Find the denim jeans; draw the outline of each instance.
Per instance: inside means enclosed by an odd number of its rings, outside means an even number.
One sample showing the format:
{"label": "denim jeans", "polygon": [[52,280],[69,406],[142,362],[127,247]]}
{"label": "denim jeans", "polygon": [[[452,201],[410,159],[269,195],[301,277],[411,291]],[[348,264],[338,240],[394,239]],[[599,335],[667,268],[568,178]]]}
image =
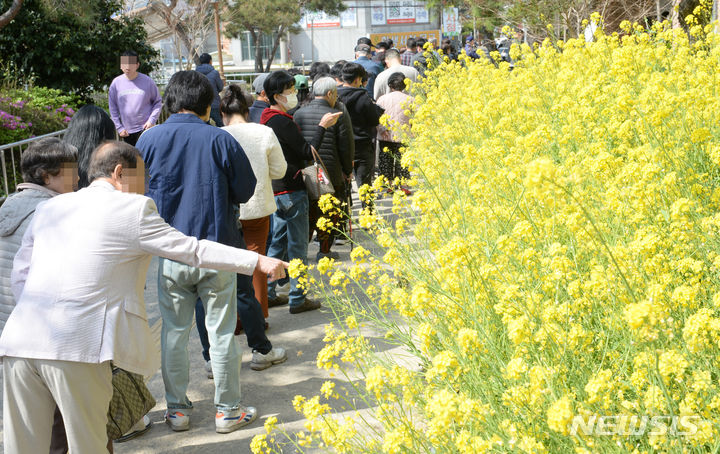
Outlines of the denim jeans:
{"label": "denim jeans", "polygon": [[192,409],[192,402],[186,397],[189,380],[189,361],[187,348],[197,297],[202,300],[206,315],[204,325],[207,329],[210,346],[209,356],[212,362],[215,388],[214,403],[219,410],[232,410],[240,407],[240,381],[239,377],[241,357],[240,347],[234,335],[237,318],[236,295],[236,273],[191,267],[171,260],[159,258],[158,295],[160,312],[163,320],[161,334],[162,372],[168,409]]}
{"label": "denim jeans", "polygon": [[[273,215],[273,228],[271,244],[266,256],[282,259],[287,258],[288,260],[301,259],[303,263],[307,262],[309,227],[309,204],[306,191],[301,190],[276,196],[277,211]],[[289,306],[297,306],[303,304],[305,300],[305,291],[297,286],[297,279],[290,279]],[[268,298],[272,299],[277,297],[275,289],[277,282],[268,282]]]}

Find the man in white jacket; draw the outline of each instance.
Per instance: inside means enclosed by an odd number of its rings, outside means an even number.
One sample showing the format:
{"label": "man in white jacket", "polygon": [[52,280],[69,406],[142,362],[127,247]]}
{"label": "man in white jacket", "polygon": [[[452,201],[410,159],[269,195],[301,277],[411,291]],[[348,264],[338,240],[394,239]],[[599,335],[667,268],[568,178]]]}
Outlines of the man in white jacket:
{"label": "man in white jacket", "polygon": [[[107,142],[93,154],[89,172],[90,186],[75,193],[63,194],[39,205],[16,257],[11,277],[12,287],[17,303],[0,338],[0,356],[3,360],[4,383],[4,446],[7,453],[39,453],[48,451],[54,409],[56,404],[64,416],[70,452],[81,454],[105,452],[107,443],[106,426],[107,412],[112,392],[110,363],[132,372],[147,375],[155,372],[159,366],[158,352],[153,348],[143,297],[146,272],[152,256],[156,255],[198,267],[229,271],[251,275],[256,267],[268,274],[271,280],[284,277],[286,263],[243,250],[185,235],[168,225],[159,215],[152,199],[121,191],[143,192],[144,174],[136,148],[121,142]],[[248,406],[248,413],[254,417],[256,410]]]}

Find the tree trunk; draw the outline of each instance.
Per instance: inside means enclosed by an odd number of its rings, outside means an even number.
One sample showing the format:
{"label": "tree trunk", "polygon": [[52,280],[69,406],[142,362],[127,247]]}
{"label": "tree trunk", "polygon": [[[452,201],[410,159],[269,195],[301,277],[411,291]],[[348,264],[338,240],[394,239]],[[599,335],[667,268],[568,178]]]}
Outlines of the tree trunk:
{"label": "tree trunk", "polygon": [[259,43],[259,40],[262,32],[257,31],[251,28],[249,30],[251,37],[252,43],[254,47],[255,51],[255,71],[259,73],[259,72],[263,72],[263,61],[262,54]]}
{"label": "tree trunk", "polygon": [[13,1],[8,10],[0,16],[0,30],[7,25],[16,17],[20,10],[24,0],[13,0]]}
{"label": "tree trunk", "polygon": [[681,28],[681,25],[679,16],[679,12],[680,4],[682,0],[673,0],[672,3],[671,18],[672,28]]}
{"label": "tree trunk", "polygon": [[280,26],[276,37],[270,54],[267,61],[265,72],[270,72],[270,68],[274,59],[274,57],[284,32],[284,26]]}

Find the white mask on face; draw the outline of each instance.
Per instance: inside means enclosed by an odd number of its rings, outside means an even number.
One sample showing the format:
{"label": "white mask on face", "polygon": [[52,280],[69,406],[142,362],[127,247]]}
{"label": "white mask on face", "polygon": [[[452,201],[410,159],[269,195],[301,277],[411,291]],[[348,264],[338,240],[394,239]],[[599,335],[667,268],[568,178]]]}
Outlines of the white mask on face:
{"label": "white mask on face", "polygon": [[297,95],[296,93],[294,93],[287,95],[282,95],[285,97],[286,101],[287,102],[283,103],[286,110],[290,110],[297,106],[298,102]]}

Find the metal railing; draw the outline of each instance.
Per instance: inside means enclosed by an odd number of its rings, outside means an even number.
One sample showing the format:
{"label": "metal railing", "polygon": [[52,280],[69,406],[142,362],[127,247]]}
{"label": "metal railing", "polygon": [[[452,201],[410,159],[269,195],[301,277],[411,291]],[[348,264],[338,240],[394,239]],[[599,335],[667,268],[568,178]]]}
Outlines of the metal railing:
{"label": "metal railing", "polygon": [[[2,187],[5,197],[9,196],[10,192],[10,188],[14,189],[20,182],[18,178],[18,174],[19,164],[22,152],[31,144],[36,141],[44,138],[55,137],[62,137],[67,130],[62,130],[4,145],[0,145],[0,166],[2,170]],[[12,178],[12,185],[9,183]],[[9,163],[7,156],[9,154]]]}

